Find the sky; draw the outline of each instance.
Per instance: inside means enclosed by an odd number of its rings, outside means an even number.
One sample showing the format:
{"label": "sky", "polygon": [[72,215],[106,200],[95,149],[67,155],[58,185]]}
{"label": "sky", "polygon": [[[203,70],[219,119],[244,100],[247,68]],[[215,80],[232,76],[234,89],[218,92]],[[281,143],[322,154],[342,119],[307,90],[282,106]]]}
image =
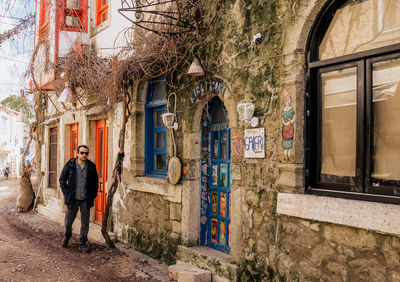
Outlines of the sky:
{"label": "sky", "polygon": [[[34,27],[33,27],[25,32],[9,41],[3,43],[0,47],[0,101],[10,95],[20,95],[21,90],[28,90],[29,78],[24,78],[24,74],[28,69],[34,46],[34,40],[33,35],[34,31]],[[0,33],[8,30],[15,26],[18,22],[18,18],[26,18],[30,13],[34,14],[35,4],[35,0],[0,0]]]}

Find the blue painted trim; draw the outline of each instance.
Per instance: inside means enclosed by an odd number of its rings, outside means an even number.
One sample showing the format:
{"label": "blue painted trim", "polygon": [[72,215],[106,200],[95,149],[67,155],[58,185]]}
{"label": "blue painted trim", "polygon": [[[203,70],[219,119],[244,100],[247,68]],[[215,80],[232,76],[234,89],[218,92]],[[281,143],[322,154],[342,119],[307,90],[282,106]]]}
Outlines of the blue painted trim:
{"label": "blue painted trim", "polygon": [[151,173],[150,174],[146,174],[146,176],[156,178],[166,179],[164,178],[168,177],[164,174],[161,174]]}
{"label": "blue painted trim", "polygon": [[[167,162],[168,157],[167,152],[167,128],[164,126],[155,126],[154,116],[156,112],[166,111],[167,98],[164,98],[156,100],[150,100],[153,96],[154,92],[154,82],[162,79],[165,90],[165,83],[163,77],[159,77],[149,81],[146,95],[145,116],[145,175],[151,177],[164,178],[167,174],[168,167]],[[155,148],[155,143],[156,133],[165,133],[165,147],[161,148]],[[155,169],[155,155],[164,155],[165,157],[164,170]]]}
{"label": "blue painted trim", "polygon": [[[230,160],[230,129],[228,128],[229,122],[226,115],[226,111],[221,100],[218,98],[213,98],[209,105],[211,120],[213,120],[217,106],[222,108],[225,119],[225,123],[221,123],[218,125],[225,125],[217,129],[214,127],[212,122],[208,122],[206,128],[204,125],[204,115],[203,113],[202,126],[202,141],[201,150],[202,154],[205,147],[207,146],[208,150],[208,158],[206,162],[202,157],[201,164],[202,168],[201,177],[202,192],[203,190],[204,179],[206,176],[207,190],[207,224],[200,224],[200,245],[207,245],[221,252],[230,253],[229,240],[229,223],[231,222],[229,210],[230,195],[231,191]],[[222,137],[221,131],[223,132],[226,131],[226,152],[227,154],[226,159],[221,159],[222,155],[221,145]],[[221,164],[226,164],[226,186],[221,188]],[[212,221],[211,218],[217,220],[216,233],[217,242],[211,242]],[[212,214],[212,192],[217,192],[217,214]],[[225,192],[225,216],[222,216],[221,211],[221,192]],[[213,159],[214,143],[214,134],[215,132],[215,138],[218,138],[218,154],[216,159]],[[217,181],[216,185],[212,185],[213,165],[217,165]],[[225,225],[225,230],[224,243],[221,243],[221,221],[223,221]],[[205,176],[203,169],[203,164],[207,164],[207,173]],[[204,207],[202,198],[201,208]],[[200,197],[203,198],[203,193]]]}

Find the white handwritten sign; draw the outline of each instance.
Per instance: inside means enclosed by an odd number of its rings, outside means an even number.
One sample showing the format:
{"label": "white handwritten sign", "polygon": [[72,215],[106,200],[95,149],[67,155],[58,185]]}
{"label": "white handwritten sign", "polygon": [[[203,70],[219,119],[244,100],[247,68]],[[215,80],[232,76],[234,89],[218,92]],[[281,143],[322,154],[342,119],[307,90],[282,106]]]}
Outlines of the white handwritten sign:
{"label": "white handwritten sign", "polygon": [[265,129],[263,128],[258,128],[254,129],[245,129],[244,140],[244,158],[264,158],[265,156]]}

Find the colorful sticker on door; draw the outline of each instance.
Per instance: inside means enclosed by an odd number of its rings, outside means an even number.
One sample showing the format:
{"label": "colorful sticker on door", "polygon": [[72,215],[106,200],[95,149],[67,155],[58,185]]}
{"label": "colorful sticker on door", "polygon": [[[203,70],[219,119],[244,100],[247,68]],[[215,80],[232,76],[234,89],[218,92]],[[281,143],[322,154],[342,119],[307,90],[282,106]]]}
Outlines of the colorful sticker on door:
{"label": "colorful sticker on door", "polygon": [[212,206],[211,205],[212,211],[213,214],[217,214],[218,210],[218,193],[217,191],[213,191],[211,196],[211,200]]}
{"label": "colorful sticker on door", "polygon": [[226,187],[227,183],[227,164],[221,164],[220,167],[220,187]]}
{"label": "colorful sticker on door", "polygon": [[207,192],[207,187],[204,185],[202,185],[201,188],[201,214],[204,215],[206,214],[208,205]]}
{"label": "colorful sticker on door", "polygon": [[226,243],[226,226],[224,221],[220,221],[220,242],[218,242],[222,245],[225,245]]}
{"label": "colorful sticker on door", "polygon": [[219,144],[217,143],[219,142],[218,139],[218,132],[213,132],[213,137],[212,135],[213,143],[213,151],[212,158],[214,159],[218,159]]}
{"label": "colorful sticker on door", "polygon": [[213,165],[212,168],[212,185],[215,186],[218,184],[218,165]]}
{"label": "colorful sticker on door", "polygon": [[221,216],[226,216],[226,192],[220,192],[220,212]]}
{"label": "colorful sticker on door", "polygon": [[290,157],[291,150],[293,146],[294,133],[294,129],[295,113],[291,106],[292,100],[292,99],[288,91],[284,88],[283,89],[283,100],[282,104],[283,106],[283,110],[281,114],[282,120],[282,146],[284,150],[284,157],[287,161]]}
{"label": "colorful sticker on door", "polygon": [[211,222],[211,241],[217,243],[217,219],[215,219],[213,218]]}
{"label": "colorful sticker on door", "polygon": [[221,143],[220,158],[224,160],[228,159],[227,158],[228,152],[228,143],[227,145],[228,139],[228,134],[226,130],[222,131],[221,131],[220,135],[221,139]]}

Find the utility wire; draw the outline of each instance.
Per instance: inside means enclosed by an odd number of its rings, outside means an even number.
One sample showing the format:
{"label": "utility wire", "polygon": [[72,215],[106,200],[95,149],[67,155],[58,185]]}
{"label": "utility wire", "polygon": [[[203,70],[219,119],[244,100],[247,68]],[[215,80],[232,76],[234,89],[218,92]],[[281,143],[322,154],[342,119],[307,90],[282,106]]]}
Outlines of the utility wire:
{"label": "utility wire", "polygon": [[15,17],[9,16],[0,15],[0,18],[5,18],[19,20],[26,20],[26,18]]}
{"label": "utility wire", "polygon": [[28,58],[27,61],[24,61],[16,59],[10,57],[0,56],[0,59],[3,59],[17,62],[27,64],[31,63],[30,62],[26,62],[30,60]]}

